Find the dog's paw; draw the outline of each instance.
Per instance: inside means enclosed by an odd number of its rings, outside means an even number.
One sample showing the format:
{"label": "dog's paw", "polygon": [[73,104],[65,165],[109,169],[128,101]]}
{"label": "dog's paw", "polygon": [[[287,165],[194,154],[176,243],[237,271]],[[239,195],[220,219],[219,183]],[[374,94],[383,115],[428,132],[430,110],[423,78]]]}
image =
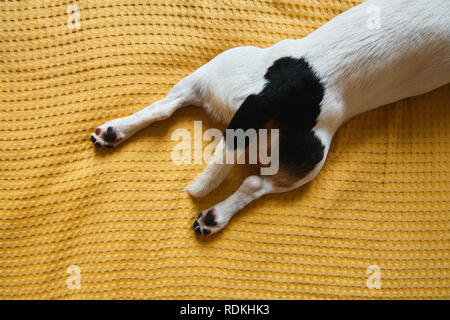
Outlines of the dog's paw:
{"label": "dog's paw", "polygon": [[91,134],[90,140],[95,146],[111,148],[116,146],[122,142],[126,139],[126,135],[122,131],[116,120],[113,120],[97,128],[94,133]]}
{"label": "dog's paw", "polygon": [[206,196],[209,192],[209,189],[208,189],[206,184],[201,177],[198,177],[195,181],[185,188],[185,191],[189,193],[192,196],[197,198]]}
{"label": "dog's paw", "polygon": [[217,232],[221,230],[226,224],[226,223],[221,222],[214,208],[211,208],[200,213],[197,220],[194,222],[193,226],[194,232],[198,235],[209,235]]}

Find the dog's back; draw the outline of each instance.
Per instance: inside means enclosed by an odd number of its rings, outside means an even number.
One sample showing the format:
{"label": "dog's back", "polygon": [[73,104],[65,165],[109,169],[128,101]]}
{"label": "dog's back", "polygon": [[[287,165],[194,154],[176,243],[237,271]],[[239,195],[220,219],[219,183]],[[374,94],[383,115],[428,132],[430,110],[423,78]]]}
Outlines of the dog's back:
{"label": "dog's back", "polygon": [[306,54],[310,59],[316,71],[329,88],[339,95],[344,105],[346,119],[362,112],[412,96],[423,94],[450,82],[450,0],[370,0],[343,13],[303,39],[307,44]]}
{"label": "dog's back", "polygon": [[304,38],[296,40],[283,40],[269,48],[241,47],[229,49],[192,74],[192,79],[202,91],[208,103],[208,110],[225,122],[229,122],[233,113],[238,109],[249,95],[260,93],[267,82],[264,76],[268,69],[279,59],[285,57],[301,58],[307,61],[326,88],[326,95],[322,105],[340,103],[343,121],[357,114],[412,96],[423,94],[444,85],[450,81],[450,0],[370,0],[341,14]]}

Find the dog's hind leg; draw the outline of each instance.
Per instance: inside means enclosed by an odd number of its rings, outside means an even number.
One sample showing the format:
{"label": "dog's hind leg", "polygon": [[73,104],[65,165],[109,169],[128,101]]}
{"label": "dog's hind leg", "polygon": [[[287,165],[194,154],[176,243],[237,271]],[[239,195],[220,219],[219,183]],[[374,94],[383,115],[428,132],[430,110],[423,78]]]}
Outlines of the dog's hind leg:
{"label": "dog's hind leg", "polygon": [[323,163],[322,161],[317,167],[309,172],[301,178],[293,176],[291,170],[285,167],[281,168],[279,172],[271,176],[263,176],[255,175],[247,177],[236,192],[221,202],[208,209],[201,212],[194,223],[193,227],[196,234],[201,235],[207,235],[215,233],[219,231],[225,227],[233,216],[236,213],[251,202],[267,194],[276,193],[284,193],[295,189],[311,181],[318,173]]}
{"label": "dog's hind leg", "polygon": [[217,204],[213,207],[203,211],[199,215],[193,226],[195,233],[199,235],[207,235],[218,232],[226,226],[233,215],[249,203],[265,194],[272,192],[273,188],[272,183],[266,177],[256,176],[251,176],[246,178],[237,191],[223,201]]}
{"label": "dog's hind leg", "polygon": [[[224,137],[219,143],[211,160],[208,164],[206,168],[185,190],[195,197],[203,197],[209,193],[222,183],[232,168],[235,158],[240,159],[244,156],[245,158],[246,147],[235,148],[234,143],[230,146],[227,142],[231,140],[226,140],[227,134]],[[269,119],[264,117],[257,117],[263,108],[254,100],[258,100],[252,95],[247,97],[233,117],[226,131],[230,130],[239,137],[239,129],[242,130],[241,138],[245,138],[247,130],[255,128],[262,128]],[[268,112],[262,112],[264,115]],[[230,154],[233,157],[229,158]]]}
{"label": "dog's hind leg", "polygon": [[189,105],[202,106],[202,102],[195,90],[195,84],[190,75],[182,80],[174,86],[167,96],[163,99],[155,102],[143,109],[129,116],[112,120],[98,127],[91,136],[91,140],[96,146],[105,147],[114,147],[129,138],[137,132],[154,122],[165,119],[171,116],[173,112],[182,107]]}
{"label": "dog's hind leg", "polygon": [[232,168],[234,164],[226,164],[226,149],[223,137],[217,145],[214,153],[211,159],[206,168],[186,189],[189,194],[195,197],[202,197],[206,195],[212,191],[220,185],[226,177]]}

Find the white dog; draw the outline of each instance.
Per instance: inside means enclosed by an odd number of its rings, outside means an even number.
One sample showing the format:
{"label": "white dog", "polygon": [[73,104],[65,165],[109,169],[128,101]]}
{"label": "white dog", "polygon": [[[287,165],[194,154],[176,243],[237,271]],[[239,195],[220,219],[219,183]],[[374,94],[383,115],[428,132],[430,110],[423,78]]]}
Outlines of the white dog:
{"label": "white dog", "polygon": [[[168,118],[176,109],[189,105],[201,106],[217,119],[229,124],[228,129],[252,129],[273,128],[278,129],[279,159],[279,172],[272,176],[249,176],[233,195],[213,207],[202,212],[194,224],[196,234],[212,234],[226,226],[233,214],[255,199],[269,193],[285,192],[304,185],[316,176],[324,164],[333,136],[342,123],[358,114],[405,98],[422,94],[449,83],[450,79],[450,0],[369,0],[338,16],[304,38],[296,40],[283,40],[268,48],[244,47],[233,48],[219,55],[176,84],[167,97],[130,116],[113,120],[98,127],[90,140],[97,146],[114,147],[153,122]],[[212,159],[205,170],[186,190],[193,196],[198,197],[206,195],[218,186],[226,177],[233,165],[219,162],[229,145],[225,135],[217,146]],[[379,13],[379,26],[370,25],[370,14]]]}

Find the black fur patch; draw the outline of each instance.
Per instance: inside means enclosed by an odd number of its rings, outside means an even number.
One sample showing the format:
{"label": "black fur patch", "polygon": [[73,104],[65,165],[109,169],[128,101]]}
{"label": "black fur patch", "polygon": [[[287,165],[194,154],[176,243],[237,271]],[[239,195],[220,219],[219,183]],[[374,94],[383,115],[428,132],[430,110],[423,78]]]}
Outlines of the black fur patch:
{"label": "black fur patch", "polygon": [[[265,75],[267,83],[262,91],[257,95],[251,95],[245,100],[232,119],[227,129],[241,129],[245,131],[249,129],[261,130],[269,120],[273,120],[275,127],[280,130],[280,166],[286,166],[296,177],[301,177],[314,168],[324,155],[324,147],[320,140],[314,135],[312,128],[316,125],[320,110],[320,104],[324,95],[324,87],[307,62],[303,59],[298,59],[290,57],[283,57],[276,61],[268,70]],[[225,133],[225,140],[230,150],[232,146],[236,147],[236,141],[230,138],[227,142]],[[248,139],[245,146],[248,147]]]}

